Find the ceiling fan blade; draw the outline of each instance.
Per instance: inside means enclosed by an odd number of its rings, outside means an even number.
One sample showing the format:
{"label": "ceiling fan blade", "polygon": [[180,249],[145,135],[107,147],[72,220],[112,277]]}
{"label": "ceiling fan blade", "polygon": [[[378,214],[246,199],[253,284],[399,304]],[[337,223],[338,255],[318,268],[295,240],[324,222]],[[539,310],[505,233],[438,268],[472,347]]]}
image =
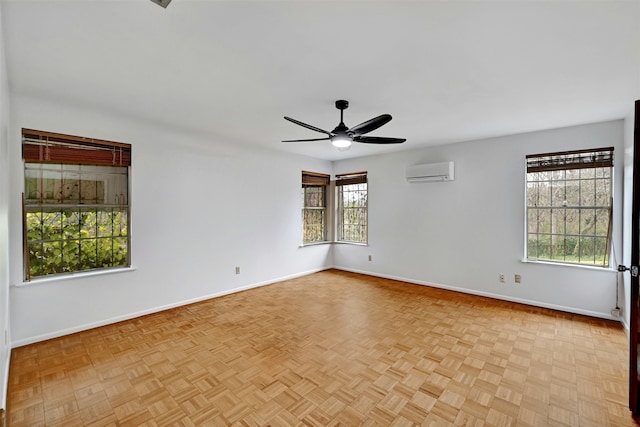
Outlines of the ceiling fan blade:
{"label": "ceiling fan blade", "polygon": [[402,138],[378,137],[370,137],[364,136],[362,137],[354,137],[354,142],[366,143],[375,144],[395,144],[402,143],[407,140]]}
{"label": "ceiling fan blade", "polygon": [[392,118],[392,116],[388,114],[384,114],[377,117],[371,119],[355,126],[349,129],[349,133],[353,133],[355,137],[356,136],[362,135],[370,132],[380,127],[389,122]]}
{"label": "ceiling fan blade", "polygon": [[325,137],[327,138],[322,138],[306,139],[288,140],[284,140],[281,142],[310,142],[319,141],[328,140],[332,139],[329,137]]}
{"label": "ceiling fan blade", "polygon": [[289,121],[298,125],[317,132],[324,133],[330,136],[330,137],[334,135],[327,131],[313,126],[305,123],[286,116],[284,118]]}

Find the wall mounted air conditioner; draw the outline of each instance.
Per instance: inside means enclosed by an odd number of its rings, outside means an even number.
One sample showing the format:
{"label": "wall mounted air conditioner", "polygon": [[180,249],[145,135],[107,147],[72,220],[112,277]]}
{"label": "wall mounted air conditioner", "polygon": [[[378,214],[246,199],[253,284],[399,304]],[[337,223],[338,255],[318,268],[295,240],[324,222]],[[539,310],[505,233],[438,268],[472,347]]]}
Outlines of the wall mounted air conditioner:
{"label": "wall mounted air conditioner", "polygon": [[454,161],[449,161],[447,162],[414,165],[406,167],[406,178],[408,182],[429,182],[452,181],[454,180]]}

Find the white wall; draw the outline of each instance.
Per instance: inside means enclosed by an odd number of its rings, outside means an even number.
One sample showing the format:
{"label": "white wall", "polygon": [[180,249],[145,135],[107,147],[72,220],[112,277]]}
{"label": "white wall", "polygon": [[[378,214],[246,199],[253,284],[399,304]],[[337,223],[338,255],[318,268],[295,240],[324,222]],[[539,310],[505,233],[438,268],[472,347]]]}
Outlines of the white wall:
{"label": "white wall", "polygon": [[[9,232],[8,215],[9,168],[8,147],[9,103],[9,93],[3,33],[0,30],[0,408],[6,408],[6,389],[8,381],[8,368],[10,353],[9,336],[9,259],[8,236]],[[0,11],[0,22],[2,22],[1,9]]]}
{"label": "white wall", "polygon": [[[160,123],[143,123],[103,112],[13,95],[9,152],[11,167],[10,256],[10,297],[13,346],[20,345],[151,311],[323,269],[332,265],[331,247],[327,245],[299,248],[301,237],[300,210],[300,172],[304,169],[331,174],[331,163],[305,157],[246,149],[229,141],[221,141],[165,127]],[[21,226],[20,194],[23,190],[20,132],[22,127],[132,143],[132,261],[136,270],[129,272],[22,285]],[[241,275],[235,275],[235,266],[241,267]]]}
{"label": "white wall", "polygon": [[[619,263],[627,266],[631,266],[631,249],[632,245],[631,236],[631,229],[632,223],[631,219],[632,207],[633,173],[633,161],[635,109],[631,105],[631,110],[628,116],[625,120],[624,135],[624,154],[625,158],[624,169],[624,182],[623,197],[625,209],[623,216],[623,255]],[[623,323],[628,332],[630,326],[630,312],[631,308],[630,301],[631,292],[630,275],[628,272],[619,274],[621,292],[623,299]]]}
{"label": "white wall", "polygon": [[[390,154],[334,162],[334,174],[367,170],[369,182],[369,246],[337,245],[334,249],[334,257],[338,268],[453,289],[607,318],[615,304],[615,273],[608,270],[520,262],[524,254],[524,203],[525,155],[584,148],[615,146],[614,242],[617,254],[621,253],[623,120],[433,147]],[[455,161],[455,181],[435,183],[407,183],[404,178],[405,166],[447,160]],[[514,284],[515,273],[522,275],[522,284]],[[497,276],[506,274],[507,284],[500,284]]]}

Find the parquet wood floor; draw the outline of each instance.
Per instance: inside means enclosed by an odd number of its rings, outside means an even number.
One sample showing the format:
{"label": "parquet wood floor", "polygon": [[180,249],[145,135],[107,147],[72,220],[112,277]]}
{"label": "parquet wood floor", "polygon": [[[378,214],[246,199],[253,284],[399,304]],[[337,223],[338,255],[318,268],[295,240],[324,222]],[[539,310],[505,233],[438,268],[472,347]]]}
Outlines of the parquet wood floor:
{"label": "parquet wood floor", "polygon": [[627,408],[628,345],[626,336],[618,323],[334,270],[319,273],[23,347],[12,350],[7,414],[8,426],[407,426],[575,426],[594,427],[635,425]]}

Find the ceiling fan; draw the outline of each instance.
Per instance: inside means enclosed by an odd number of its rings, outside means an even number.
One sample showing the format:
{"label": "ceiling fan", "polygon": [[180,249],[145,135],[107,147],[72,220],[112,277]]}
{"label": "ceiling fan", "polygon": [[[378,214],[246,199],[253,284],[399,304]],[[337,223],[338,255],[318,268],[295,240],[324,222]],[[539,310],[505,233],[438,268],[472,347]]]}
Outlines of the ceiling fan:
{"label": "ceiling fan", "polygon": [[340,110],[340,123],[330,132],[294,119],[286,116],[284,118],[289,121],[298,125],[314,131],[326,134],[326,137],[321,138],[290,140],[285,140],[281,142],[308,142],[330,140],[332,145],[340,149],[346,150],[350,148],[353,142],[367,143],[372,144],[396,144],[405,142],[407,139],[397,138],[366,136],[362,136],[368,133],[379,128],[391,120],[392,116],[388,114],[381,115],[366,121],[349,129],[343,122],[343,111],[348,108],[349,104],[347,100],[337,100],[335,103],[336,108]]}
{"label": "ceiling fan", "polygon": [[163,7],[164,8],[166,8],[172,0],[151,0],[152,2],[157,4]]}

